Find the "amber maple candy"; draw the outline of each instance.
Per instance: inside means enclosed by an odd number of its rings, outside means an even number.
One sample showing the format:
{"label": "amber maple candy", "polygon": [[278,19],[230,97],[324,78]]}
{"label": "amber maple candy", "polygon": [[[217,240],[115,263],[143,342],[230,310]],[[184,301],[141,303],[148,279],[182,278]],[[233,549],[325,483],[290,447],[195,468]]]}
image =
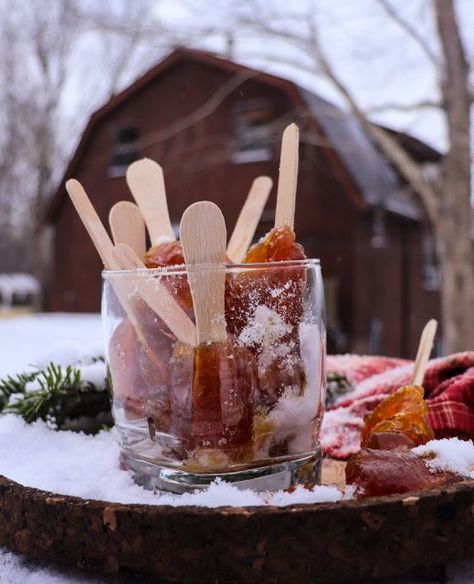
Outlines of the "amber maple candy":
{"label": "amber maple candy", "polygon": [[176,265],[180,265],[185,264],[181,243],[177,241],[172,241],[168,242],[164,242],[153,246],[145,253],[144,261],[147,268],[155,268]]}
{"label": "amber maple candy", "polygon": [[147,337],[139,339],[135,329],[126,316],[113,333],[109,346],[109,359],[112,375],[113,391],[117,401],[121,403],[125,414],[129,417],[151,417],[158,431],[167,431],[169,426],[169,396],[170,382],[169,361],[172,349],[174,338],[162,322],[149,307],[142,303],[137,302],[138,312],[141,318],[142,326],[141,332]]}
{"label": "amber maple candy", "polygon": [[[229,275],[226,285],[226,319],[228,331],[238,338],[242,332],[263,327],[267,329],[269,338],[278,331],[277,340],[279,351],[265,346],[265,342],[250,344],[250,349],[259,360],[259,387],[261,396],[258,401],[262,404],[271,405],[275,403],[287,387],[299,386],[301,381],[301,372],[299,350],[299,330],[303,309],[303,296],[306,284],[306,270],[299,265],[289,265],[282,267],[258,267],[254,269]],[[295,242],[295,235],[292,229],[288,227],[273,228],[265,238],[250,249],[244,261],[248,264],[255,263],[264,263],[306,259],[302,246]]]}
{"label": "amber maple candy", "polygon": [[449,472],[432,472],[426,465],[424,460],[408,449],[383,450],[363,449],[348,461],[345,471],[347,484],[355,486],[357,496],[380,496],[432,489],[454,483],[461,480],[459,476]]}
{"label": "amber maple candy", "polygon": [[[301,319],[303,295],[306,282],[305,275],[305,270],[297,266],[289,266],[284,270],[263,270],[260,278],[255,278],[255,287],[248,291],[242,290],[243,295],[250,292],[254,302],[256,301],[273,309],[289,324],[296,328]],[[296,242],[294,230],[287,226],[283,226],[271,230],[263,240],[250,248],[243,263],[261,263],[304,260],[306,256],[303,247]]]}
{"label": "amber maple candy", "polygon": [[[263,305],[275,310],[288,324],[296,326],[300,320],[302,309],[302,296],[305,285],[305,271],[298,266],[289,266],[284,270],[263,269],[253,272],[237,274],[228,278],[226,293],[226,318],[229,330],[237,336],[247,324],[258,306]],[[250,248],[243,263],[265,263],[306,259],[303,247],[295,241],[294,231],[289,227],[284,226],[272,229],[263,240]]]}
{"label": "amber maple candy", "polygon": [[[152,246],[145,255],[144,260],[145,266],[150,269],[164,267],[180,266],[185,264],[182,247],[180,241],[168,241]],[[166,285],[176,300],[184,310],[188,310],[192,308],[192,298],[186,275],[175,275],[172,277],[162,276],[161,282]]]}
{"label": "amber maple candy", "polygon": [[256,366],[254,357],[249,351],[229,339],[225,342],[204,343],[194,348],[177,343],[171,362],[173,390],[171,400],[172,422],[172,431],[187,443],[189,450],[202,449],[218,449],[226,454],[233,460],[239,460],[244,453],[248,454],[251,445],[254,395],[256,390]]}
{"label": "amber maple candy", "polygon": [[401,446],[411,447],[426,443],[434,437],[432,431],[427,422],[428,408],[423,398],[424,392],[422,386],[410,385],[401,388],[396,392],[382,401],[373,411],[365,417],[362,432],[362,447],[389,449]]}
{"label": "amber maple candy", "polygon": [[143,378],[137,363],[138,341],[134,328],[128,318],[124,318],[115,330],[110,341],[108,351],[113,390],[115,400],[121,404],[127,414],[131,417],[139,417],[143,414],[142,409],[145,392]]}
{"label": "amber maple candy", "polygon": [[260,263],[278,261],[301,260],[306,258],[303,246],[297,243],[294,230],[288,226],[274,227],[262,240],[255,244],[249,249],[243,263]]}

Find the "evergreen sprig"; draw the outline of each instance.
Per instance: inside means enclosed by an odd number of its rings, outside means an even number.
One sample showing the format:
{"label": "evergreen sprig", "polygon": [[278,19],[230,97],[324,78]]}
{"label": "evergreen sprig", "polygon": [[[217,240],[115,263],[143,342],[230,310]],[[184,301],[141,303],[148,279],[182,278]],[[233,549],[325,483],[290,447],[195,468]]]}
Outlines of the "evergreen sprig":
{"label": "evergreen sprig", "polygon": [[34,372],[30,373],[21,373],[14,376],[8,375],[4,378],[0,380],[0,412],[5,407],[9,400],[10,396],[14,393],[24,393],[26,389],[26,385],[37,377],[38,372]]}
{"label": "evergreen sprig", "polygon": [[[18,374],[14,376],[10,375],[0,380],[0,412],[7,413],[14,413],[24,418],[29,423],[39,419],[46,421],[54,428],[61,429],[80,419],[96,418],[107,425],[111,425],[110,410],[110,400],[108,392],[81,378],[81,370],[70,365],[64,368],[51,362],[46,368],[31,372]],[[34,382],[39,386],[34,389],[29,389],[27,384]],[[104,360],[99,358],[92,361]],[[80,425],[78,429],[84,429]]]}
{"label": "evergreen sprig", "polygon": [[353,389],[352,385],[344,375],[337,373],[329,373],[327,376],[326,399],[326,407],[330,407],[341,397]]}

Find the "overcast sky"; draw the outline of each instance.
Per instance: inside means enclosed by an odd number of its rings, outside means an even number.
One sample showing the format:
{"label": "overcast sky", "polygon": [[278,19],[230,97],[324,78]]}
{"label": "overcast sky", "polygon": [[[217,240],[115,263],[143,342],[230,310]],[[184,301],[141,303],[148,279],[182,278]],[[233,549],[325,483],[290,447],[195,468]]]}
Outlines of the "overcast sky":
{"label": "overcast sky", "polygon": [[[418,47],[397,24],[391,21],[376,0],[299,0],[293,3],[286,0],[268,0],[260,3],[274,8],[268,11],[270,19],[273,12],[276,19],[289,11],[302,13],[302,23],[309,5],[315,5],[315,17],[321,31],[324,48],[340,76],[355,94],[362,105],[368,107],[389,103],[409,104],[437,97],[437,87],[434,67]],[[325,97],[342,104],[339,94],[321,78],[277,62],[280,55],[290,55],[305,66],[309,61],[303,53],[283,42],[269,42],[254,34],[238,34],[234,43],[234,55],[236,60],[292,79]],[[414,134],[442,150],[445,145],[445,132],[440,114],[432,110],[399,113],[395,109],[372,117],[380,122]],[[212,5],[218,7],[204,12],[200,7],[189,15],[178,0],[163,0],[157,4],[157,13],[177,27],[193,25],[200,26],[204,22],[220,23],[224,28],[228,21],[221,15],[233,0],[213,0]],[[392,4],[426,41],[435,52],[437,48],[434,19],[431,9],[431,0],[391,0]],[[474,28],[474,0],[458,0],[457,4],[468,55],[474,52],[474,39],[471,33]],[[213,37],[199,42],[205,47],[220,51],[225,50],[225,39]],[[240,0],[239,4],[245,5],[245,0]],[[190,2],[195,7],[200,2]]]}
{"label": "overcast sky", "polygon": [[[270,22],[288,26],[284,16],[290,11],[302,16],[290,25],[291,30],[300,30],[304,33],[305,12],[310,5],[315,7],[313,14],[321,32],[323,46],[337,72],[366,109],[385,104],[412,104],[419,101],[437,99],[437,89],[435,69],[420,49],[397,24],[390,20],[376,0],[238,0],[239,8],[258,1],[267,11]],[[224,32],[230,21],[226,13],[235,0],[154,0],[150,21],[153,28],[153,18],[176,31],[176,37],[199,47],[226,54],[227,35],[219,33],[204,36],[191,34],[210,26]],[[281,56],[289,57],[304,68],[312,65],[309,55],[284,41],[270,41],[257,34],[240,30],[234,36],[233,58],[244,64],[289,78],[331,100],[345,106],[338,92],[319,76],[279,62]],[[445,135],[442,117],[434,110],[403,112],[392,110],[372,116],[373,120],[412,134],[440,149],[445,148]],[[391,0],[392,4],[425,40],[434,52],[438,49],[430,0]],[[119,86],[124,87],[165,55],[168,40],[157,33],[138,45]],[[78,75],[71,79],[64,110],[82,120],[81,114],[87,110],[85,103],[92,102],[94,108],[99,107],[104,98],[99,94],[85,97],[82,93],[84,69],[78,68]],[[457,4],[468,55],[474,54],[474,39],[470,31],[474,29],[474,0],[458,0]],[[105,66],[91,38],[85,37],[82,45],[92,53],[95,67]]]}

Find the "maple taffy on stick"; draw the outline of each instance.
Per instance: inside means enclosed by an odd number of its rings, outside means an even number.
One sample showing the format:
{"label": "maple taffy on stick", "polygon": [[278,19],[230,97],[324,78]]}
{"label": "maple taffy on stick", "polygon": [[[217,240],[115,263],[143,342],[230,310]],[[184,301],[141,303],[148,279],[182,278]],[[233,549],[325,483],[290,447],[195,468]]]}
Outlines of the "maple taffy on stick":
{"label": "maple taffy on stick", "polygon": [[[221,212],[217,206],[209,202],[201,202],[190,206],[182,216],[180,235],[186,263],[188,278],[193,300],[198,345],[194,348],[177,346],[172,361],[174,391],[172,401],[172,424],[176,434],[184,437],[198,462],[203,458],[218,466],[226,463],[220,455],[225,454],[232,460],[239,457],[241,448],[250,450],[251,444],[254,394],[256,390],[256,365],[249,351],[237,346],[227,334],[224,310],[226,243],[226,226]],[[174,368],[178,370],[179,374],[174,374]],[[187,367],[187,375],[182,374]]]}
{"label": "maple taffy on stick", "polygon": [[428,407],[423,398],[424,392],[422,385],[424,374],[432,347],[437,325],[436,320],[429,320],[422,333],[414,366],[413,383],[402,387],[379,403],[375,409],[365,416],[362,432],[362,447],[359,453],[352,456],[346,467],[346,479],[348,484],[355,485],[358,496],[379,496],[433,488],[455,482],[460,479],[451,473],[433,472],[422,459],[412,452],[412,448],[426,443],[434,438],[434,434],[428,423]]}
{"label": "maple taffy on stick", "polygon": [[[306,285],[306,275],[299,262],[306,259],[303,247],[295,241],[294,223],[298,168],[299,132],[296,124],[291,124],[283,131],[275,219],[275,225],[265,237],[249,249],[243,260],[244,264],[257,264],[253,273],[236,274],[228,278],[226,300],[226,315],[230,331],[239,338],[253,320],[255,327],[264,326],[262,320],[271,320],[281,323],[287,332],[278,339],[284,354],[270,356],[254,345],[254,350],[259,362],[259,384],[261,389],[262,403],[271,404],[275,403],[289,385],[300,386],[303,372],[300,367],[298,327],[303,309],[303,296]],[[285,262],[284,266],[277,269],[273,266],[278,262]]]}
{"label": "maple taffy on stick", "polygon": [[275,225],[264,238],[249,249],[244,259],[244,263],[258,263],[280,261],[302,260],[306,258],[303,247],[297,243],[294,228],[295,207],[296,199],[299,155],[299,131],[296,124],[290,124],[283,132],[281,148],[279,177],[275,215]]}

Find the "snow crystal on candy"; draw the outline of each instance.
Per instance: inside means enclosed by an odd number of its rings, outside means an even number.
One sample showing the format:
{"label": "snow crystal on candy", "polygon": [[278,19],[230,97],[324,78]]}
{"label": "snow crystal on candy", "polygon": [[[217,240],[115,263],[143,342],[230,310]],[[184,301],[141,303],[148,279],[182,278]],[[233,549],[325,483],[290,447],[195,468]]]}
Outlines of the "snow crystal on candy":
{"label": "snow crystal on candy", "polygon": [[433,440],[425,444],[411,449],[414,453],[425,458],[425,463],[432,472],[443,471],[450,471],[465,477],[474,478],[474,445],[472,441],[466,441],[455,438]]}
{"label": "snow crystal on candy", "polygon": [[239,336],[239,342],[246,346],[253,346],[261,344],[270,348],[276,342],[282,338],[287,334],[291,332],[291,328],[282,318],[277,312],[264,305],[259,305],[255,310],[253,318],[248,320],[248,324],[244,327]]}

